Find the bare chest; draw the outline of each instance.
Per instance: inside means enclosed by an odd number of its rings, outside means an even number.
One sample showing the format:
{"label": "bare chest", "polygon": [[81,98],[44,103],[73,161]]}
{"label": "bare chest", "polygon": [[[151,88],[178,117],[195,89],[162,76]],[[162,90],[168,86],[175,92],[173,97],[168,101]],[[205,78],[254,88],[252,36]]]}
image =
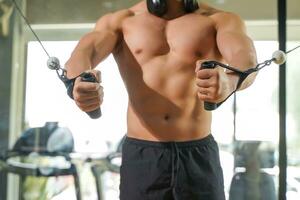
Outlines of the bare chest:
{"label": "bare chest", "polygon": [[195,59],[202,57],[205,52],[207,52],[215,46],[215,30],[213,22],[206,17],[193,14],[186,15],[169,21],[147,14],[141,14],[128,19],[123,23],[123,32],[124,40],[131,52],[139,61],[145,61],[155,56],[168,55],[166,54],[174,53],[181,56],[182,58]]}

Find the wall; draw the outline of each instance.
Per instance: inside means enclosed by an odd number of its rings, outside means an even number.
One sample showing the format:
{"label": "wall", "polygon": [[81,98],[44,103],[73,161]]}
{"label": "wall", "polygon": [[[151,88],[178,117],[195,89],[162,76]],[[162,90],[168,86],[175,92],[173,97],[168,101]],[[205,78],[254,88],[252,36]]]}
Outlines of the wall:
{"label": "wall", "polygon": [[[99,17],[105,13],[116,10],[129,7],[140,1],[138,0],[50,0],[27,0],[27,14],[30,22],[34,24],[72,23],[94,23]],[[277,20],[277,0],[203,0],[203,2],[210,4],[218,8],[238,13],[246,20]],[[299,13],[300,4],[300,0],[288,0],[288,19],[300,19],[300,11]]]}
{"label": "wall", "polygon": [[[0,151],[8,149],[8,143],[9,123],[10,115],[9,111],[10,107],[11,85],[10,86],[11,79],[11,75],[12,69],[11,71],[12,61],[12,52],[13,38],[11,33],[8,37],[4,37],[0,35]],[[7,176],[3,173],[0,172],[0,199],[6,199],[6,186]],[[10,32],[12,32],[12,28],[10,27]],[[11,20],[11,27],[13,23]]]}

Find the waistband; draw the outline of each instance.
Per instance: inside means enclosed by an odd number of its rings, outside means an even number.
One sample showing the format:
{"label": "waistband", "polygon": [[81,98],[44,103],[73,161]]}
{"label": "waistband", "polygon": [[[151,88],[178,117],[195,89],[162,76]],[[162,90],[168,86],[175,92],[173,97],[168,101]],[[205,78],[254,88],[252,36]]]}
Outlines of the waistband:
{"label": "waistband", "polygon": [[153,147],[159,147],[164,148],[173,147],[174,143],[179,148],[189,147],[207,145],[211,143],[211,142],[215,142],[214,138],[212,134],[209,134],[209,135],[203,138],[194,140],[186,141],[162,141],[164,142],[158,141],[151,141],[140,139],[130,137],[126,136],[125,141],[125,143],[134,144],[140,146],[141,146],[148,147],[146,146]]}

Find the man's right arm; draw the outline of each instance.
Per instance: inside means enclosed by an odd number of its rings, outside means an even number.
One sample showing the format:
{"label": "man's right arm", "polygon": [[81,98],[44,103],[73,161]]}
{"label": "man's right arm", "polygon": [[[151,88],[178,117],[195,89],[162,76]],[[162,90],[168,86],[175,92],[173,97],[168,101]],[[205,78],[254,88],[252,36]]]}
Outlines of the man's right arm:
{"label": "man's right arm", "polygon": [[112,52],[117,45],[120,39],[121,27],[122,20],[129,15],[129,10],[123,10],[115,13],[106,14],[98,20],[95,27],[93,31],[87,34],[82,37],[73,51],[70,58],[66,63],[65,66],[67,73],[68,78],[72,78],[77,76],[83,72],[94,68]]}
{"label": "man's right arm", "polygon": [[91,32],[82,37],[73,51],[71,56],[65,65],[65,69],[67,70],[67,77],[70,79],[78,76],[83,73],[87,71],[95,76],[98,82],[83,82],[80,77],[76,78],[74,85],[71,92],[75,102],[79,108],[83,111],[88,112],[93,111],[100,107],[102,103],[103,99],[103,89],[101,85],[101,81],[100,72],[96,70],[92,70],[114,50],[118,44],[121,34],[121,24],[125,17],[129,16],[130,12],[127,10],[123,10],[112,14],[108,14],[99,19],[96,24],[95,29]]}

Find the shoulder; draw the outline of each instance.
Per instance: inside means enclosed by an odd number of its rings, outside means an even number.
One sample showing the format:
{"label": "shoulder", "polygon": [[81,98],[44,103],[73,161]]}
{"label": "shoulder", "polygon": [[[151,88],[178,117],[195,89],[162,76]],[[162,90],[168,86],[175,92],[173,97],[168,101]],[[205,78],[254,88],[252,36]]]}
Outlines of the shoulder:
{"label": "shoulder", "polygon": [[198,9],[197,13],[203,16],[205,16],[211,18],[215,23],[217,27],[222,26],[228,25],[237,26],[244,26],[244,22],[241,17],[237,14],[235,13],[222,10],[218,9],[208,5],[209,4],[200,3],[199,9]]}
{"label": "shoulder", "polygon": [[195,12],[198,14],[209,17],[210,16],[211,16],[217,13],[223,12],[223,11],[213,7],[207,4],[203,3],[199,3],[199,9]]}
{"label": "shoulder", "polygon": [[98,26],[99,27],[103,27],[103,25],[107,27],[107,28],[111,28],[115,30],[120,29],[124,20],[130,17],[132,17],[139,14],[147,11],[146,5],[144,1],[142,1],[136,4],[131,7],[113,12],[108,13],[104,15],[100,18],[99,19],[96,24],[96,30]]}
{"label": "shoulder", "polygon": [[211,17],[217,24],[222,25],[220,24],[233,25],[240,25],[238,26],[244,25],[244,21],[243,20],[238,14],[230,12],[222,11],[223,12],[219,12],[212,15]]}
{"label": "shoulder", "polygon": [[119,19],[123,19],[129,17],[131,17],[147,10],[146,5],[144,1],[141,2],[136,4],[131,7],[124,9],[116,11],[115,12],[106,14],[107,19],[108,18]]}
{"label": "shoulder", "polygon": [[122,9],[124,10],[119,10],[114,12],[108,13],[107,13],[98,19],[95,26],[95,30],[100,29],[101,29],[104,27],[110,29],[116,30],[120,28],[123,21],[124,20],[129,17],[134,15],[134,13],[132,10],[128,9]]}

